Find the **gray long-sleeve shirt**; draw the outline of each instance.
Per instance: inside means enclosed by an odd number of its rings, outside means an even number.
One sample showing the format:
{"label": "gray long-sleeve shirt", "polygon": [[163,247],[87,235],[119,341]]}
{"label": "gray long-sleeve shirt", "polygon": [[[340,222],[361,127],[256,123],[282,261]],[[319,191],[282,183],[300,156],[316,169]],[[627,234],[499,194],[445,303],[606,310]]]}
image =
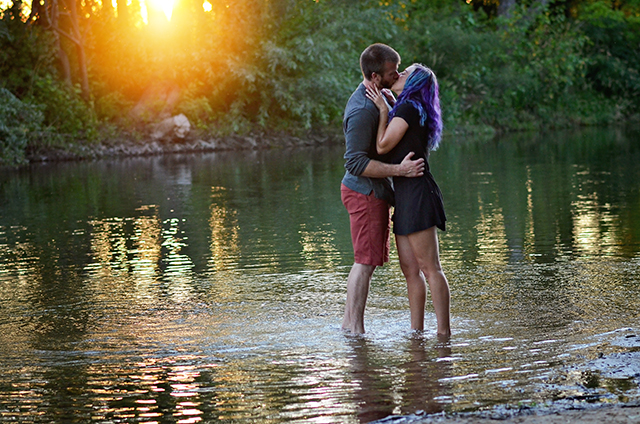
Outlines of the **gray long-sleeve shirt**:
{"label": "gray long-sleeve shirt", "polygon": [[361,175],[367,167],[371,159],[377,159],[376,140],[379,118],[379,111],[373,102],[366,98],[366,87],[361,83],[351,96],[345,109],[343,121],[343,129],[345,137],[346,151],[344,157],[346,171],[342,181],[345,186],[359,193],[368,195],[373,191],[376,198],[385,200],[393,205],[393,192],[390,178],[369,178]]}

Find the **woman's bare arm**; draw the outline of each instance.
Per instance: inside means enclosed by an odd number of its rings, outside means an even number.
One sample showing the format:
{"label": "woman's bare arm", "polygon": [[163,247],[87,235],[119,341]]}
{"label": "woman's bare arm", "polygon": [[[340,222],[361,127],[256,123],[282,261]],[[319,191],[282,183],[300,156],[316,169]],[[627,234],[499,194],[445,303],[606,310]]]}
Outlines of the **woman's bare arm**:
{"label": "woman's bare arm", "polygon": [[392,150],[402,138],[408,129],[408,123],[403,119],[395,116],[387,126],[389,109],[384,99],[382,94],[376,86],[367,87],[366,96],[373,101],[380,111],[379,123],[376,141],[376,146],[378,154],[384,154]]}

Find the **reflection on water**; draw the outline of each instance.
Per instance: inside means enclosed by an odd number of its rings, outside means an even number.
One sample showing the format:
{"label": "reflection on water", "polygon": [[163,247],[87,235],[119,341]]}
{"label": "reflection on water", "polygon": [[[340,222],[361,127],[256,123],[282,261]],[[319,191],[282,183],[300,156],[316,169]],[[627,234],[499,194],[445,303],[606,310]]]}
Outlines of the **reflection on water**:
{"label": "reflection on water", "polygon": [[208,422],[216,420],[243,422],[369,422],[395,414],[453,412],[589,396],[610,402],[640,398],[637,379],[615,381],[566,371],[567,367],[598,355],[626,351],[611,339],[640,329],[640,179],[638,133],[630,130],[591,130],[579,133],[521,134],[495,141],[449,140],[431,157],[432,170],[444,193],[450,230],[441,234],[441,255],[452,289],[454,338],[444,345],[434,340],[435,315],[428,313],[425,336],[410,333],[406,290],[397,259],[375,273],[366,316],[368,334],[361,338],[346,337],[340,330],[346,278],[352,259],[348,222],[338,191],[343,169],[342,146],[287,151],[211,154],[36,165],[24,170],[0,170],[0,412],[0,420],[44,422]]}

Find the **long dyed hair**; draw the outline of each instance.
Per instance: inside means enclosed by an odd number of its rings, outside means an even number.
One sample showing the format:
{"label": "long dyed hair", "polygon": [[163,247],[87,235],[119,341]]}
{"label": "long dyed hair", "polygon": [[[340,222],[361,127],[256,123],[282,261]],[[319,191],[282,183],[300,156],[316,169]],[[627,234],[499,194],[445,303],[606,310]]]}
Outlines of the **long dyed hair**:
{"label": "long dyed hair", "polygon": [[427,125],[429,132],[429,137],[427,143],[427,150],[436,150],[441,140],[443,127],[439,96],[439,86],[435,75],[432,70],[425,66],[420,64],[412,64],[416,67],[406,81],[403,90],[397,100],[395,105],[389,113],[389,122],[393,117],[398,107],[402,104],[407,102],[413,105],[419,112],[421,126]]}

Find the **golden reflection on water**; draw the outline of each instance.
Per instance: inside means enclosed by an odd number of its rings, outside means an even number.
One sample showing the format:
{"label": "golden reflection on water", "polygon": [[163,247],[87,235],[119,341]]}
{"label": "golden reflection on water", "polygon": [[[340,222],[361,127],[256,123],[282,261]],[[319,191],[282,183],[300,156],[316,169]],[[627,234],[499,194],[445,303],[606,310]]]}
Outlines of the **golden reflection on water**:
{"label": "golden reflection on water", "polygon": [[307,229],[307,224],[301,222],[299,231],[300,237],[301,251],[301,255],[304,259],[308,267],[315,269],[334,269],[337,263],[341,262],[342,256],[342,252],[337,248],[335,240],[335,230],[328,224],[324,226],[325,228],[318,230]]}
{"label": "golden reflection on water", "polygon": [[149,279],[154,280],[159,274],[159,270],[158,266],[161,255],[161,247],[160,243],[161,229],[160,222],[155,205],[147,205],[136,209],[139,211],[147,211],[151,210],[155,212],[153,215],[143,215],[134,219],[134,234],[131,236],[135,247],[129,253],[135,255],[131,262],[133,265],[132,273],[138,278],[145,280]]}
{"label": "golden reflection on water", "polygon": [[209,269],[217,271],[223,271],[231,265],[237,265],[237,260],[240,251],[239,244],[239,229],[237,215],[237,211],[229,208],[224,205],[224,200],[226,192],[226,187],[212,187],[212,203],[210,207],[210,212],[209,225],[211,237],[209,246],[210,246],[211,255],[209,263]]}
{"label": "golden reflection on water", "polygon": [[486,203],[484,199],[479,194],[478,199],[478,205],[479,215],[475,227],[477,238],[476,245],[478,249],[478,260],[495,264],[505,264],[509,255],[508,243],[506,235],[504,218],[501,207],[498,207],[491,203]]}
{"label": "golden reflection on water", "polygon": [[619,237],[622,233],[617,216],[611,212],[611,206],[608,204],[600,204],[595,193],[587,196],[578,196],[578,200],[572,202],[572,208],[574,247],[576,253],[582,253],[581,256],[588,257],[599,255],[604,255],[608,256],[622,254]]}
{"label": "golden reflection on water", "polygon": [[129,281],[128,288],[134,296],[149,298],[153,297],[153,287],[160,277],[173,283],[168,286],[168,294],[177,301],[188,297],[191,290],[189,283],[191,270],[194,266],[190,257],[181,251],[188,245],[188,238],[182,229],[185,219],[173,218],[161,220],[156,205],[145,205],[135,210],[149,214],[124,218],[115,217],[89,221],[90,229],[89,236],[93,261],[85,266],[89,279],[102,287],[95,292],[98,296],[106,299],[115,293],[121,292],[124,288],[123,280]]}
{"label": "golden reflection on water", "polygon": [[533,215],[534,206],[533,199],[533,182],[531,172],[531,168],[528,164],[526,167],[526,184],[525,182],[527,197],[527,201],[525,223],[525,231],[523,241],[523,250],[529,257],[537,253],[534,251],[535,245],[535,227]]}
{"label": "golden reflection on water", "polygon": [[87,266],[86,270],[90,270],[95,274],[104,277],[127,273],[127,236],[124,230],[124,219],[116,217],[102,220],[94,220],[87,222],[91,227],[91,248],[95,262]]}
{"label": "golden reflection on water", "polygon": [[573,185],[576,198],[571,205],[571,212],[573,224],[574,253],[579,253],[585,257],[591,257],[597,255],[609,256],[622,254],[624,245],[622,238],[623,230],[620,226],[618,214],[612,211],[612,205],[600,199],[600,186],[605,183],[605,177],[610,176],[609,172],[596,173],[587,168],[574,166]]}
{"label": "golden reflection on water", "polygon": [[[574,165],[568,178],[572,179],[571,201],[565,205],[559,200],[552,198],[550,182],[537,182],[531,166],[527,164],[524,168],[522,187],[515,178],[507,190],[524,193],[523,205],[506,204],[517,197],[510,197],[498,183],[492,172],[472,172],[471,177],[474,198],[469,215],[474,217],[473,234],[475,238],[473,260],[498,265],[507,264],[516,249],[522,249],[525,259],[541,255],[540,248],[549,249],[560,256],[569,251],[580,257],[613,256],[624,255],[625,250],[624,229],[617,207],[602,199],[604,193],[601,189],[610,173],[606,172],[595,173]],[[455,248],[446,252],[445,261],[463,259],[468,252],[462,251],[464,241],[456,231],[465,230],[464,226],[459,228],[458,215],[449,221],[449,232],[442,234],[442,240]],[[564,206],[570,213],[572,242],[564,239],[562,224],[558,215]],[[511,214],[507,224],[505,214],[507,206]],[[513,216],[514,211],[520,211],[522,216]],[[549,229],[555,232],[550,238]],[[547,245],[554,242],[554,246]]]}
{"label": "golden reflection on water", "polygon": [[157,278],[161,273],[159,266],[161,255],[161,224],[154,206],[139,208],[144,211],[151,210],[154,214],[128,218],[111,218],[90,221],[90,242],[92,261],[85,266],[88,280],[92,282],[94,300],[109,301],[122,296],[131,296],[150,299],[155,297],[153,287]]}
{"label": "golden reflection on water", "polygon": [[164,273],[167,277],[182,278],[188,276],[193,266],[191,258],[187,255],[181,253],[183,248],[188,246],[188,242],[187,238],[183,233],[181,226],[186,220],[178,218],[171,218],[163,221],[162,232],[162,243],[161,245],[166,252],[162,259],[165,264]]}
{"label": "golden reflection on water", "polygon": [[[35,316],[40,312],[40,305],[29,300],[42,295],[43,289],[42,285],[44,266],[40,263],[40,254],[36,245],[28,241],[21,241],[27,238],[28,228],[19,226],[8,228],[1,227],[0,235],[10,233],[16,235],[17,241],[11,244],[0,243],[0,324],[13,322],[12,318],[20,315]],[[43,330],[43,325],[34,319],[14,325],[4,325],[0,334],[0,352],[22,352],[28,349],[34,333]],[[24,369],[20,372],[29,373],[28,369]]]}
{"label": "golden reflection on water", "polygon": [[[158,418],[161,422],[173,418],[181,422],[199,422],[203,413],[202,404],[198,390],[202,387],[198,380],[201,376],[200,365],[179,365],[200,359],[196,356],[188,354],[161,358],[149,357],[135,364],[136,368],[129,370],[116,370],[93,365],[86,373],[92,377],[87,383],[88,390],[93,396],[95,404],[92,420],[139,418]],[[127,372],[127,376],[121,376],[119,381],[111,380],[111,374],[115,371],[120,373]],[[116,406],[119,402],[123,406]]]}

